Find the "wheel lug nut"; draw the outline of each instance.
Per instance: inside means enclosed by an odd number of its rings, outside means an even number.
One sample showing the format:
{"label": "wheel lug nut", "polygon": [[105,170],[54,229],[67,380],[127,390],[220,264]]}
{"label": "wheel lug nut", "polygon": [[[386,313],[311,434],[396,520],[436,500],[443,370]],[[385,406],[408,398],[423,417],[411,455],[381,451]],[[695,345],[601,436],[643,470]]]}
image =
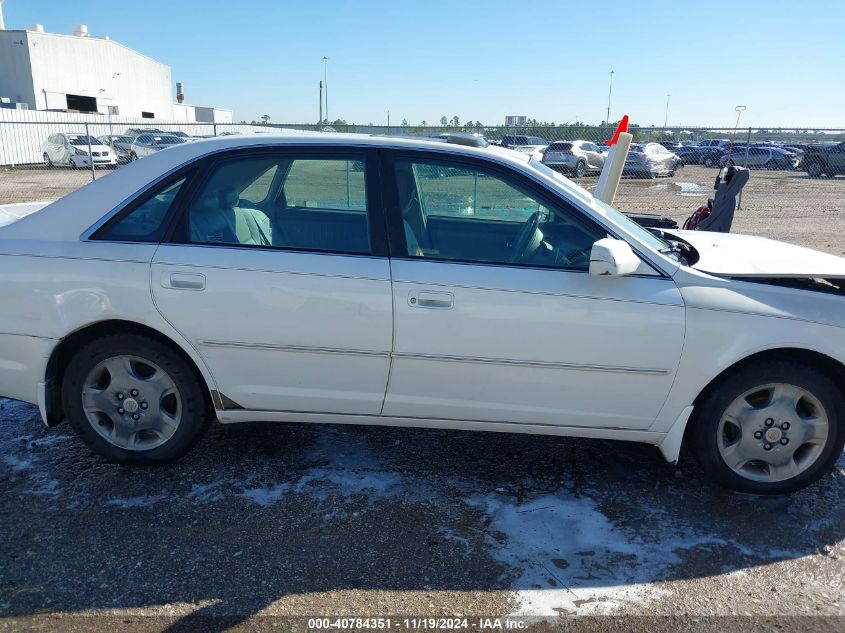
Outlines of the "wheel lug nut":
{"label": "wheel lug nut", "polygon": [[116,396],[118,400],[123,400],[124,398],[124,394],[122,393],[117,393]]}
{"label": "wheel lug nut", "polygon": [[765,425],[766,427],[770,427],[773,426],[774,422],[775,421],[771,418],[769,418],[765,420]]}
{"label": "wheel lug nut", "polygon": [[764,444],[764,449],[767,450],[767,451],[772,449],[772,444],[768,443]]}
{"label": "wheel lug nut", "polygon": [[147,402],[143,402],[139,405],[142,410],[146,410],[148,408],[148,404]]}
{"label": "wheel lug nut", "polygon": [[130,392],[133,397],[136,397],[138,394],[139,393],[137,389],[132,389]]}
{"label": "wheel lug nut", "polygon": [[118,408],[118,410],[117,410],[120,415],[122,415],[126,412],[125,411],[123,408]]}
{"label": "wheel lug nut", "polygon": [[140,415],[136,413],[132,415],[133,420],[137,421],[138,420],[140,419]]}
{"label": "wheel lug nut", "polygon": [[783,438],[781,438],[780,443],[782,445],[786,445],[789,443],[789,439],[785,437]]}
{"label": "wheel lug nut", "polygon": [[790,424],[788,422],[784,422],[781,426],[782,430],[786,431],[787,430],[790,428]]}
{"label": "wheel lug nut", "polygon": [[763,435],[762,431],[757,431],[753,434],[756,439],[760,439],[764,436]]}

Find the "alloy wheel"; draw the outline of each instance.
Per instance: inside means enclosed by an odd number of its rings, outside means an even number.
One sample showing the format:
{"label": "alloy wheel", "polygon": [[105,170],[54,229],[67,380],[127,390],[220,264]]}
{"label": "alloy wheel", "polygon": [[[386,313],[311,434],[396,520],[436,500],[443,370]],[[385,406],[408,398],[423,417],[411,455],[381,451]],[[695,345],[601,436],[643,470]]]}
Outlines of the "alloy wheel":
{"label": "alloy wheel", "polygon": [[720,456],[727,466],[744,478],[760,482],[779,482],[794,478],[807,470],[816,462],[823,451],[829,437],[829,420],[827,412],[818,398],[804,388],[785,383],[772,383],[753,388],[738,397],[726,408],[719,423],[717,440]]}
{"label": "alloy wheel", "polygon": [[164,370],[147,360],[136,356],[122,355],[109,358],[99,363],[90,371],[84,383],[82,393],[82,406],[88,421],[96,432],[114,446],[131,451],[146,451],[162,445],[174,435],[181,421],[183,408],[182,398],[173,379]]}

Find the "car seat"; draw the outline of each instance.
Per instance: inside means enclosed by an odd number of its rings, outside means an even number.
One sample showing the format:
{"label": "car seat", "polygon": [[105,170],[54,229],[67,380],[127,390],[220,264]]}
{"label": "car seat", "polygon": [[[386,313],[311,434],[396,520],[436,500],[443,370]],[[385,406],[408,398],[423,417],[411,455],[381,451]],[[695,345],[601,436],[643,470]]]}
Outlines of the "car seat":
{"label": "car seat", "polygon": [[730,232],[737,204],[737,197],[751,176],[747,168],[730,166],[719,172],[714,185],[715,193],[714,197],[708,200],[707,206],[699,209],[690,216],[684,224],[684,229],[718,232]]}

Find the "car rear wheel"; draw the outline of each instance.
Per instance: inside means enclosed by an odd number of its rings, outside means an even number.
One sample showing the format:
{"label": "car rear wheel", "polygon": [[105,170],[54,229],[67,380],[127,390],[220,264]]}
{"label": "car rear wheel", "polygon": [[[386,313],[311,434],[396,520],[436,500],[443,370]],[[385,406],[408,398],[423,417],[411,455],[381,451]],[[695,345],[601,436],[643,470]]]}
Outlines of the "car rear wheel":
{"label": "car rear wheel", "polygon": [[818,162],[814,161],[808,164],[807,168],[807,172],[810,177],[817,178],[821,177],[823,175],[823,171],[821,166]]}
{"label": "car rear wheel", "polygon": [[698,404],[687,437],[693,452],[707,474],[718,484],[737,491],[760,494],[781,494],[796,491],[816,481],[833,467],[845,444],[845,400],[841,391],[824,373],[808,365],[784,361],[771,361],[763,364],[747,366],[720,380]]}
{"label": "car rear wheel", "polygon": [[711,167],[715,166],[715,162],[714,158],[710,156],[707,156],[703,158],[702,163],[705,167]]}
{"label": "car rear wheel", "polygon": [[574,169],[574,175],[576,178],[580,178],[584,176],[586,172],[586,164],[582,161],[578,161]]}
{"label": "car rear wheel", "polygon": [[201,383],[194,370],[180,355],[159,341],[137,334],[119,334],[96,339],[80,349],[69,362],[62,381],[62,401],[68,421],[80,437],[92,450],[111,461],[121,463],[146,464],[167,463],[186,453],[206,431],[210,422],[210,415]]}
{"label": "car rear wheel", "polygon": [[129,162],[133,162],[137,160],[138,158],[137,154],[133,151],[129,153]]}
{"label": "car rear wheel", "polygon": [[45,152],[43,155],[43,159],[47,167],[50,168],[54,167],[54,165],[48,153]]}

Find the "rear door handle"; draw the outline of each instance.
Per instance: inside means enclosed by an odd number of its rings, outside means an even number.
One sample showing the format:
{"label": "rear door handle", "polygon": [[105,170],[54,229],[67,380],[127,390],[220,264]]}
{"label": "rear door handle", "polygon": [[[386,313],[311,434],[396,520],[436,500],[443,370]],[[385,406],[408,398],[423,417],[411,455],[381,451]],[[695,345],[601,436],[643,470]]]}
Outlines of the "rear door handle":
{"label": "rear door handle", "polygon": [[161,285],[166,288],[185,290],[201,291],[205,289],[206,282],[205,275],[198,273],[187,273],[166,271],[162,273],[161,281]]}
{"label": "rear door handle", "polygon": [[454,297],[452,293],[444,292],[416,291],[409,292],[408,302],[411,307],[429,308],[438,309],[451,309],[454,304]]}

